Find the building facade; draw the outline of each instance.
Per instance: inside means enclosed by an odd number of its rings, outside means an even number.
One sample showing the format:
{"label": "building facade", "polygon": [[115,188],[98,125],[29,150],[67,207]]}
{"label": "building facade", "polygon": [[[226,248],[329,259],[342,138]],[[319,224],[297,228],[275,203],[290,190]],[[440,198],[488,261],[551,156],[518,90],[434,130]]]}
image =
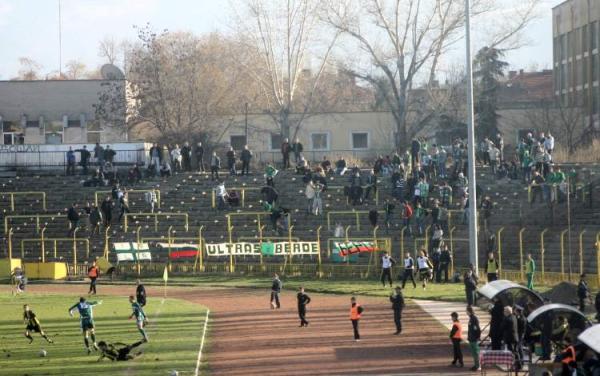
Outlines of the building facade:
{"label": "building facade", "polygon": [[554,93],[559,104],[566,107],[581,106],[587,125],[596,130],[600,130],[600,0],[568,0],[553,8],[553,57],[554,79]]}
{"label": "building facade", "polygon": [[0,128],[2,132],[0,145],[36,144],[96,143],[97,142],[106,143],[127,141],[127,135],[124,130],[126,105],[115,106],[114,100],[108,108],[123,108],[123,111],[117,111],[104,117],[112,121],[99,120],[96,115],[96,108],[101,102],[100,97],[105,92],[126,100],[126,80],[37,80],[35,81],[0,81]]}

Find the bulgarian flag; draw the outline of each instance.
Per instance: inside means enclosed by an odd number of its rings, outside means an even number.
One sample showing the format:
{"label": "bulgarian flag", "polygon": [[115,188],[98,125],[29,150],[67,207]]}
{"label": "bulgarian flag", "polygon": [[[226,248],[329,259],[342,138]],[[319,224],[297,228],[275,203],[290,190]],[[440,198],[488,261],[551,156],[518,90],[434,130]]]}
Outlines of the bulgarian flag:
{"label": "bulgarian flag", "polygon": [[157,246],[161,248],[167,249],[169,252],[169,259],[192,258],[197,257],[198,253],[198,246],[194,244],[184,243],[173,243],[169,245],[168,243],[158,243]]}
{"label": "bulgarian flag", "polygon": [[358,242],[352,241],[350,242],[335,242],[333,246],[339,249],[339,255],[342,256],[352,255],[353,254],[367,252],[373,252],[378,250],[374,242],[370,241]]}
{"label": "bulgarian flag", "polygon": [[151,261],[151,253],[149,247],[147,243],[127,242],[117,242],[113,244],[113,249],[117,256],[117,259],[119,262],[124,261]]}

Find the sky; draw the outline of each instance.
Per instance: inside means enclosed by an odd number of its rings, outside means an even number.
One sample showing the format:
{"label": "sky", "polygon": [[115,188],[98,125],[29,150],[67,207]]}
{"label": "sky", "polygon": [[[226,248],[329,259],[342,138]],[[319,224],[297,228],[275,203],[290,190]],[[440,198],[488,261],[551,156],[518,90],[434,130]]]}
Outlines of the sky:
{"label": "sky", "polygon": [[[98,43],[105,37],[112,37],[117,40],[129,39],[134,40],[137,35],[132,25],[144,25],[149,21],[157,31],[163,29],[191,31],[198,34],[215,31],[229,32],[232,9],[229,0],[61,0],[62,22],[62,60],[63,66],[70,60],[80,60],[91,70],[105,62],[98,55]],[[0,80],[5,80],[15,77],[19,69],[18,58],[27,56],[42,65],[41,71],[45,73],[57,71],[59,66],[58,5],[59,0],[0,0]],[[525,33],[532,43],[525,48],[507,53],[505,60],[509,62],[511,69],[551,68],[552,49],[551,26],[551,8],[564,0],[541,0],[540,17],[530,24]],[[502,3],[510,0],[495,0]],[[474,43],[477,37],[473,35]],[[457,54],[456,60],[460,61]]]}

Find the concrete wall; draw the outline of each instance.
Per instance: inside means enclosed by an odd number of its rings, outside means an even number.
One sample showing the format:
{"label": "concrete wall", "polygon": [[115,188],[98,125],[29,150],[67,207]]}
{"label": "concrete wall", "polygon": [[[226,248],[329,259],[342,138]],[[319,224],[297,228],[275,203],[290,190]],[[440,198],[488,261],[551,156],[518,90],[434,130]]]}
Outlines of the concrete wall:
{"label": "concrete wall", "polygon": [[[92,80],[55,80],[51,81],[0,81],[0,122],[10,122],[21,128],[20,132],[24,133],[26,144],[46,143],[45,128],[50,122],[65,122],[65,120],[73,120],[80,121],[80,125],[65,127],[62,139],[63,143],[69,143],[88,142],[88,131],[90,131],[95,120],[95,106],[98,102],[99,95],[105,88],[107,84],[122,86],[122,90],[125,91],[126,81]],[[100,137],[100,142],[112,142],[125,141],[123,132],[105,124],[99,124],[104,129]],[[41,122],[41,124],[28,126],[24,122],[30,121]],[[4,143],[4,137],[0,137],[0,143]]]}

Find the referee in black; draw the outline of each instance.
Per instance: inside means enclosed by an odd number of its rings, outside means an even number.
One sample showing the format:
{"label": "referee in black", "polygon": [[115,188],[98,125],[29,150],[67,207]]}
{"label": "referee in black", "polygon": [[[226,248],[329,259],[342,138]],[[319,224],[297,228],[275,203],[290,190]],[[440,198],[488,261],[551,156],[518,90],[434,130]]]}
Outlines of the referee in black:
{"label": "referee in black", "polygon": [[392,304],[392,308],[394,312],[394,321],[396,326],[396,330],[395,335],[399,335],[402,330],[402,326],[401,319],[402,311],[405,305],[404,296],[403,298],[402,290],[400,286],[396,286],[395,293],[391,295],[389,299]]}
{"label": "referee in black", "polygon": [[311,299],[304,291],[304,287],[301,286],[297,295],[298,311],[299,316],[300,320],[300,327],[308,326],[309,322],[306,319],[306,306],[310,303]]}

